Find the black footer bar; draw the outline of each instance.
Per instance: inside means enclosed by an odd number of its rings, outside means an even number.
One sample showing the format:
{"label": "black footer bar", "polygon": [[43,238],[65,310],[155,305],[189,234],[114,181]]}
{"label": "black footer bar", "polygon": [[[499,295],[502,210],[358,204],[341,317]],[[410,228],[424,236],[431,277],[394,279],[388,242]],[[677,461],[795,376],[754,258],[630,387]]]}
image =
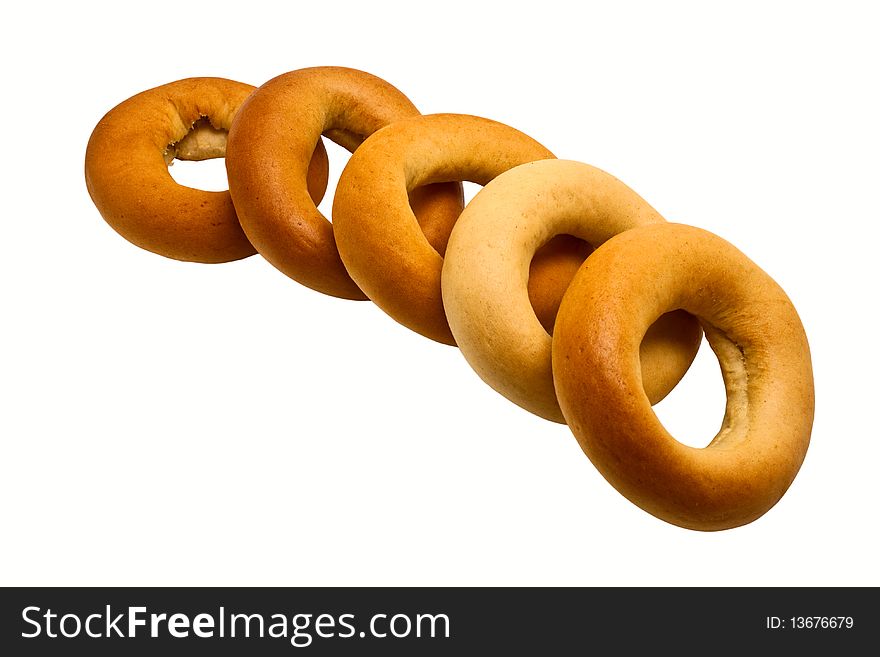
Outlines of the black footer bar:
{"label": "black footer bar", "polygon": [[833,650],[835,654],[847,654],[877,642],[880,613],[876,588],[8,588],[0,592],[3,655],[87,654],[92,655],[304,654],[311,655],[445,655],[482,650],[512,654],[630,654],[637,650],[674,650],[676,654],[706,654],[706,650],[785,649]]}

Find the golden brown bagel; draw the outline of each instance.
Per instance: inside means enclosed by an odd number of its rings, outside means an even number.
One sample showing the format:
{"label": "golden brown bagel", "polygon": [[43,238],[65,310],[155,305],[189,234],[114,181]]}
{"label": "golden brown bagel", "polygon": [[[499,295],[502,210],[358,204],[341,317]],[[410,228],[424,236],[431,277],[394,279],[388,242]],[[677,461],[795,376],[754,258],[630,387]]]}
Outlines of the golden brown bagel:
{"label": "golden brown bagel", "polygon": [[[178,260],[212,263],[231,261],[256,253],[241,228],[228,191],[212,192],[181,186],[171,176],[167,168],[173,159],[196,160],[224,157],[228,131],[235,113],[255,87],[221,78],[191,78],[163,85],[135,95],[109,111],[96,126],[88,143],[85,162],[85,177],[89,193],[104,219],[125,238],[144,249]],[[323,144],[319,144],[310,160],[308,190],[318,202],[327,185],[328,163]]]}
{"label": "golden brown bagel", "polygon": [[[667,522],[697,530],[721,530],[745,524],[761,516],[779,500],[796,476],[808,448],[814,409],[814,391],[809,347],[799,316],[785,293],[766,273],[728,242],[704,230],[677,224],[654,224],[627,231],[609,240],[587,259],[566,293],[558,315],[552,349],[553,371],[560,407],[581,447],[607,480],[633,503]],[[677,442],[660,423],[643,391],[638,348],[647,327],[663,313],[674,308],[683,308],[701,319],[708,341],[720,361],[728,403],[720,431],[706,448],[698,449]]]}
{"label": "golden brown bagel", "polygon": [[339,252],[351,276],[371,299],[398,322],[438,342],[454,344],[442,304],[440,281],[443,258],[427,239],[407,203],[407,191],[429,183],[466,180],[484,185],[503,172],[522,163],[553,157],[552,153],[533,139],[509,126],[481,117],[451,114],[436,114],[399,121],[372,136],[354,153],[341,175],[333,205],[333,218]]}
{"label": "golden brown bagel", "polygon": [[[604,171],[576,161],[546,160],[520,165],[500,175],[476,195],[459,218],[449,241],[442,273],[443,301],[452,334],[466,359],[485,382],[519,406],[549,420],[565,422],[555,395],[551,365],[551,338],[529,300],[530,264],[536,250],[557,235],[572,235],[596,248],[617,233],[640,225],[663,222],[663,218],[634,191]],[[674,387],[687,370],[698,350],[702,334],[696,319],[680,311],[661,316],[646,336],[642,348],[644,387],[652,404],[658,402]]]}
{"label": "golden brown bagel", "polygon": [[[226,161],[231,193],[244,231],[257,250],[279,270],[304,285],[333,296],[352,299],[366,298],[351,279],[342,264],[335,244],[333,227],[321,213],[306,191],[306,178],[310,155],[323,134],[353,152],[365,138],[389,123],[418,114],[418,110],[400,91],[380,78],[357,70],[337,67],[317,67],[294,71],[272,79],[254,92],[243,105],[230,130]],[[450,184],[419,191],[412,204],[427,226],[440,223],[436,232],[449,234],[445,228],[461,211],[463,200],[460,184]]]}

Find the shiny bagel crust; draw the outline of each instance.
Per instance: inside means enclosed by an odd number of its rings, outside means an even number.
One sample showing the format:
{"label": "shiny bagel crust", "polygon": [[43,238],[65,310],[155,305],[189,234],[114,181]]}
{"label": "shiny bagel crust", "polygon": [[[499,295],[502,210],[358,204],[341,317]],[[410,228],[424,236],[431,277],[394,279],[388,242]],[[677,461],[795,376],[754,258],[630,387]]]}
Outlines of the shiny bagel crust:
{"label": "shiny bagel crust", "polygon": [[[556,397],[551,366],[551,336],[537,316],[529,296],[530,267],[536,250],[557,235],[573,235],[595,248],[617,234],[640,225],[664,222],[663,218],[634,191],[608,173],[578,161],[546,160],[521,165],[499,175],[474,197],[460,217],[450,237],[442,272],[443,303],[453,336],[466,359],[485,382],[519,406],[549,420],[565,422]],[[689,367],[699,348],[702,332],[696,319],[680,311],[662,315],[648,332],[641,347],[643,384],[651,403],[657,403],[676,385]]]}
{"label": "shiny bagel crust", "polygon": [[[240,106],[254,89],[251,85],[219,78],[188,78],[144,91],[120,103],[101,119],[92,133],[86,150],[85,175],[88,192],[100,213],[110,226],[129,241],[147,250],[178,260],[211,263],[227,262],[253,255],[255,250],[241,229],[229,192],[214,192],[195,189],[178,184],[167,170],[173,160],[201,160],[225,156],[227,133]],[[328,165],[326,152],[321,144],[309,157],[308,185],[311,194],[319,202],[327,185]]]}
{"label": "shiny bagel crust", "polygon": [[367,296],[398,322],[427,337],[444,344],[455,344],[442,306],[441,273],[444,258],[429,242],[407,202],[407,192],[421,185],[450,181],[469,181],[484,185],[500,174],[520,164],[554,157],[552,153],[532,138],[509,126],[481,117],[453,114],[435,114],[400,121],[374,134],[354,153],[341,175],[333,205],[333,219],[339,252],[350,274]]}
{"label": "shiny bagel crust", "polygon": [[[814,411],[814,388],[809,346],[800,318],[788,297],[774,280],[732,245],[707,231],[683,225],[662,223],[635,228],[610,239],[589,257],[573,280],[561,304],[552,345],[553,374],[560,406],[570,427],[585,453],[613,486],[636,505],[670,523],[696,530],[722,530],[749,523],[768,511],[785,493],[799,470],[808,448]],[[719,360],[728,399],[721,429],[706,448],[694,448],[675,441],[658,420],[643,389],[638,347],[646,329],[663,313],[679,307],[700,318],[708,341]]]}
{"label": "shiny bagel crust", "polygon": [[[286,73],[265,83],[249,97],[236,117],[230,130],[226,160],[230,189],[241,224],[250,241],[264,257],[287,276],[315,290],[341,298],[362,299],[367,298],[351,279],[339,257],[331,223],[323,216],[307,192],[306,179],[310,155],[324,135],[352,152],[369,136],[389,123],[420,114],[410,100],[392,85],[377,77],[358,70],[339,67],[315,67]],[[414,193],[413,206],[430,233],[448,234],[449,228],[463,207],[461,184],[445,184]]]}

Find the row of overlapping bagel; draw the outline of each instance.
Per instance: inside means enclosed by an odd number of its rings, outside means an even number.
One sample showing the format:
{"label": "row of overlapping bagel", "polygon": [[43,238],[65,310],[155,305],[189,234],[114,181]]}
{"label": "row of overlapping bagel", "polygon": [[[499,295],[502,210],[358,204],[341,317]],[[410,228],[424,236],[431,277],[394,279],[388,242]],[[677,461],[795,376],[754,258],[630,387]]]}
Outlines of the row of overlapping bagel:
{"label": "row of overlapping bagel", "polygon": [[[85,169],[88,191],[105,220],[137,246],[177,259],[217,264],[259,253],[289,277],[320,292],[348,299],[371,299],[398,322],[434,340],[457,345],[484,381],[520,406],[550,420],[567,422],[586,454],[610,483],[637,505],[668,522],[699,530],[731,528],[757,519],[780,499],[800,468],[809,442],[814,406],[810,353],[801,321],[787,296],[766,273],[725,240],[694,227],[668,223],[644,200],[613,176],[583,163],[558,160],[540,143],[505,124],[459,113],[421,116],[406,96],[385,81],[352,68],[318,67],[285,73],[258,88],[219,78],[190,78],[148,90],[123,102],[103,116],[88,141]],[[720,362],[728,399],[722,428],[706,449],[695,449],[675,441],[650,409],[676,385],[695,356],[704,331]],[[197,160],[225,156],[230,192],[208,192],[178,185],[167,171],[172,159]],[[322,134],[353,152],[335,190],[331,224],[317,209],[329,179]],[[485,186],[464,208],[461,180]]]}

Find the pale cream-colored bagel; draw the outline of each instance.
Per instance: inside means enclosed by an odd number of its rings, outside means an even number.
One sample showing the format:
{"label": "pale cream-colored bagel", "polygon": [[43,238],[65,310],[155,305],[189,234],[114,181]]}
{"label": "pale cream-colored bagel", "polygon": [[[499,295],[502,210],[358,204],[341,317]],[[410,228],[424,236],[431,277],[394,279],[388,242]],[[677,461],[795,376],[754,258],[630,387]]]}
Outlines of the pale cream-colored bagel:
{"label": "pale cream-colored bagel", "polygon": [[[225,156],[227,132],[238,109],[254,88],[250,85],[220,78],[189,78],[160,86],[135,95],[109,111],[96,126],[88,143],[85,161],[85,177],[89,193],[102,216],[122,236],[142,248],[178,260],[212,263],[231,261],[254,254],[255,250],[241,229],[229,192],[210,192],[179,185],[167,170],[173,160],[202,160]],[[309,154],[308,190],[318,203],[326,188],[328,172],[327,155],[322,143]]]}
{"label": "pale cream-colored bagel", "polygon": [[[316,67],[294,71],[274,78],[256,90],[243,105],[230,130],[226,160],[231,192],[239,218],[246,234],[258,251],[279,270],[304,285],[330,295],[352,299],[366,299],[346,271],[337,252],[333,227],[318,209],[305,188],[309,159],[322,134],[351,151],[355,151],[364,139],[387,124],[419,113],[409,99],[389,83],[365,72],[341,67]],[[461,184],[445,184],[422,190],[412,199],[414,209],[430,232],[445,234],[463,207]]]}
{"label": "pale cream-colored bagel", "polygon": [[[809,444],[814,408],[814,390],[809,346],[799,315],[782,289],[760,268],[724,239],[694,227],[666,223],[639,227],[612,238],[590,256],[575,277],[561,304],[553,339],[553,372],[559,402],[568,424],[588,457],[613,486],[635,504],[665,521],[691,529],[722,530],[751,522],[771,508],[785,493],[800,468]],[[707,338],[719,360],[727,393],[727,406],[721,429],[708,446],[700,450],[677,442],[660,423],[643,391],[638,347],[647,328],[663,313],[680,307],[700,318]]]}
{"label": "pale cream-colored bagel", "polygon": [[339,251],[346,268],[363,291],[381,308],[398,322],[436,341],[454,345],[442,304],[440,279],[443,257],[427,240],[407,201],[407,192],[419,186],[436,182],[465,180],[484,185],[500,174],[520,164],[553,157],[552,153],[532,138],[509,126],[481,117],[452,114],[435,114],[400,121],[374,134],[351,157],[340,178],[333,204],[333,219]]}
{"label": "pale cream-colored bagel", "polygon": [[[652,207],[630,188],[604,171],[576,161],[546,160],[520,165],[498,176],[474,197],[460,217],[450,237],[442,273],[442,294],[449,325],[464,357],[485,382],[519,406],[549,420],[565,422],[555,395],[551,365],[551,336],[535,314],[527,288],[530,275],[530,264],[537,249],[557,235],[573,235],[595,248],[617,234],[637,226],[665,221]],[[664,397],[684,375],[697,352],[702,334],[696,319],[679,311],[662,316],[646,335],[642,349],[642,371],[649,400],[654,404]]]}

